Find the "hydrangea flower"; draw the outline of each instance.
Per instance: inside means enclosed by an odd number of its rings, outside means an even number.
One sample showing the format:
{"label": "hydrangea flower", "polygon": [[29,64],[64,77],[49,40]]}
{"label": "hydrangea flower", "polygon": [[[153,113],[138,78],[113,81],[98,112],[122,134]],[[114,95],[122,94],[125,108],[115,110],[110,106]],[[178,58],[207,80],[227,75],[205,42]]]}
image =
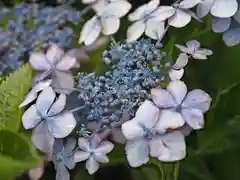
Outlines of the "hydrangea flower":
{"label": "hydrangea flower", "polygon": [[86,163],[86,169],[88,170],[89,174],[94,174],[99,168],[99,163],[108,163],[109,161],[108,157],[105,155],[107,154],[113,150],[114,146],[111,142],[107,141],[103,141],[101,142],[99,137],[97,136],[93,136],[89,139],[83,138],[79,138],[78,141],[78,145],[80,150],[77,150],[74,155],[74,161],[77,162],[81,162],[87,160]]}
{"label": "hydrangea flower", "polygon": [[202,0],[202,3],[199,3],[197,7],[197,16],[201,18],[205,16],[206,16],[210,11],[213,16],[221,18],[226,18],[231,17],[236,13],[238,8],[238,4],[237,0]]}
{"label": "hydrangea flower", "polygon": [[180,121],[184,120],[192,129],[199,129],[203,128],[204,124],[204,113],[209,109],[211,102],[211,98],[208,94],[203,91],[199,89],[195,89],[187,93],[187,87],[184,82],[178,80],[170,82],[166,89],[156,88],[151,91],[152,98],[154,103],[162,110],[162,114],[166,114],[160,118],[160,122],[161,120],[165,121],[174,117],[176,120]]}
{"label": "hydrangea flower", "polygon": [[42,91],[46,88],[49,87],[52,82],[52,80],[44,80],[46,81],[42,81],[35,85],[27,95],[26,94],[24,101],[18,106],[21,108],[25,106],[26,106],[32,102],[37,99],[38,95],[38,93]]}
{"label": "hydrangea flower", "polygon": [[131,8],[131,4],[124,0],[117,0],[119,1],[114,1],[110,3],[104,8],[97,12],[97,15],[94,16],[84,24],[80,37],[79,42],[80,43],[84,42],[86,44],[84,45],[89,45],[93,43],[99,36],[101,32],[105,35],[111,35],[116,33],[120,26],[120,18],[126,15]]}
{"label": "hydrangea flower", "polygon": [[30,129],[34,128],[32,135],[32,141],[35,146],[40,150],[47,153],[51,152],[54,141],[54,137],[57,138],[62,138],[68,136],[72,131],[76,125],[75,119],[72,113],[64,110],[66,102],[66,95],[62,94],[56,99],[56,94],[51,87],[47,87],[40,94],[35,104],[29,107],[24,113],[22,117],[22,123],[25,129]]}
{"label": "hydrangea flower", "polygon": [[41,73],[37,75],[35,79],[36,81],[40,81],[46,78],[46,77],[50,77],[52,79],[52,83],[51,84],[57,92],[62,93],[69,93],[71,92],[67,89],[70,89],[74,87],[74,80],[71,72],[70,69],[74,67],[76,63],[76,58],[67,54],[65,55],[64,56],[64,51],[55,44],[53,44],[48,50],[46,54],[45,54],[41,52],[35,52],[30,55],[30,65],[36,70],[41,72]]}
{"label": "hydrangea flower", "polygon": [[76,140],[71,138],[69,138],[64,146],[63,147],[62,140],[63,139],[57,139],[55,142],[55,146],[59,146],[55,148],[54,156],[55,155],[54,163],[56,171],[56,180],[70,180],[70,175],[68,171],[68,169],[70,170],[74,168],[76,164],[73,159],[73,154],[74,154],[73,150],[75,149],[76,144]]}
{"label": "hydrangea flower", "polygon": [[135,22],[128,28],[127,35],[127,41],[129,42],[137,40],[144,32],[149,37],[156,40],[160,38],[163,35],[165,27],[165,23],[157,20],[158,16],[160,15],[158,10],[158,6],[160,2],[159,0],[152,0],[148,3],[143,5],[138,8],[128,16],[129,21]]}
{"label": "hydrangea flower", "polygon": [[189,56],[193,58],[194,59],[198,59],[203,60],[207,59],[207,56],[209,56],[213,54],[213,52],[211,50],[203,48],[200,48],[200,43],[196,40],[190,40],[186,42],[186,47],[178,44],[176,44],[176,47],[183,53],[181,53],[173,66],[174,69],[179,69],[183,68],[187,65]]}
{"label": "hydrangea flower", "polygon": [[223,33],[223,39],[226,45],[228,46],[232,46],[236,45],[240,43],[240,22],[240,5],[238,9],[234,16],[227,18],[223,18],[213,17],[212,20],[212,28],[214,32],[219,33]]}
{"label": "hydrangea flower", "polygon": [[159,11],[159,15],[158,20],[164,21],[168,19],[168,23],[169,25],[174,27],[179,28],[186,26],[191,20],[192,17],[197,18],[195,15],[190,9],[194,7],[198,4],[201,3],[201,0],[184,0],[179,3],[178,1],[172,5],[170,6],[160,6]]}
{"label": "hydrangea flower", "polygon": [[179,118],[177,114],[173,114],[167,118],[163,118],[168,115],[159,110],[151,101],[147,100],[142,104],[137,111],[135,116],[132,120],[125,122],[122,126],[122,130],[124,135],[128,141],[125,148],[128,162],[133,167],[137,167],[147,163],[149,160],[149,156],[156,157],[160,160],[166,162],[170,162],[180,160],[184,158],[186,154],[186,148],[183,134],[178,131],[168,132],[168,129],[175,129],[180,127],[184,125],[184,120]]}

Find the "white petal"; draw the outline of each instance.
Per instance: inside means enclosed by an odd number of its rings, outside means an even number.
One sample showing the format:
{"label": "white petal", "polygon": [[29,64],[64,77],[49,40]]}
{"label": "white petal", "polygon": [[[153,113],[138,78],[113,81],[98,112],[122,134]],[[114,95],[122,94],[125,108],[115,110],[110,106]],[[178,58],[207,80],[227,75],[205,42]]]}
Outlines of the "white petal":
{"label": "white petal", "polygon": [[35,100],[36,100],[37,96],[38,96],[37,92],[36,92],[33,90],[31,90],[25,97],[24,101],[19,105],[19,108],[21,108],[29,104]]}
{"label": "white petal", "polygon": [[68,112],[66,112],[57,116],[51,117],[53,118],[48,118],[47,120],[49,132],[51,132],[54,137],[57,138],[63,138],[69,135],[75,127],[76,125],[76,121],[72,113]]}
{"label": "white petal", "polygon": [[134,119],[129,121],[128,121],[123,124],[121,128],[122,128],[122,131],[125,138],[131,140],[131,139],[135,139],[135,138],[144,136],[144,131],[142,127],[140,126],[138,122],[134,121]]}
{"label": "white petal", "polygon": [[179,8],[185,9],[189,9],[192,8],[198,4],[202,2],[202,0],[184,0],[179,3]]}
{"label": "white petal", "polygon": [[48,153],[52,153],[53,146],[54,142],[54,138],[48,130],[46,123],[47,122],[42,122],[33,130],[32,137],[32,142],[36,148],[42,151],[43,152]]}
{"label": "white petal", "polygon": [[90,143],[88,140],[89,139],[83,138],[79,138],[78,140],[78,144],[79,148],[87,152],[91,150]]}
{"label": "white petal", "polygon": [[194,59],[205,60],[207,59],[207,56],[201,53],[196,52],[192,54],[192,58]]}
{"label": "white petal", "polygon": [[89,45],[93,43],[98,37],[100,35],[101,29],[101,25],[99,20],[97,16],[95,16],[93,17],[85,23],[82,29],[81,35],[80,36],[79,43],[85,42],[84,43],[86,44],[84,45]]}
{"label": "white petal", "polygon": [[102,16],[101,19],[102,31],[104,35],[111,35],[117,32],[120,26],[120,22],[119,18],[113,15],[114,16]]}
{"label": "white petal", "polygon": [[55,101],[52,105],[47,114],[49,116],[55,116],[64,110],[66,103],[66,95],[64,94],[60,94],[60,95],[56,101],[55,99]]}
{"label": "white petal", "polygon": [[179,80],[183,77],[184,73],[184,69],[183,68],[178,70],[172,69],[170,70],[168,74],[171,81]]}
{"label": "white petal", "polygon": [[42,176],[44,172],[44,163],[41,163],[39,167],[33,168],[28,171],[28,175],[30,180],[39,180]]}
{"label": "white petal", "polygon": [[105,141],[101,142],[101,143],[94,151],[94,152],[102,154],[106,154],[110,153],[113,149],[114,148],[114,144],[110,143],[112,142],[106,141]]}
{"label": "white petal", "polygon": [[195,89],[195,90],[190,91],[185,98],[182,104],[182,107],[185,108],[193,108],[201,110],[204,114],[209,109],[211,102],[212,99],[211,98],[208,94],[203,91],[199,89]]}
{"label": "white petal", "polygon": [[35,70],[42,71],[50,69],[51,67],[46,58],[45,54],[44,54],[41,52],[34,52],[30,54],[30,58],[29,60],[30,64]]}
{"label": "white petal", "polygon": [[152,0],[148,3],[143,5],[136,9],[133,13],[129,14],[128,18],[130,22],[131,21],[134,21],[139,20],[145,17],[146,16],[147,16],[155,9],[156,9],[160,2],[159,0]]}
{"label": "white petal", "polygon": [[189,48],[178,44],[174,45],[182,52],[187,54],[191,53],[190,52]]}
{"label": "white petal", "polygon": [[91,175],[95,173],[99,168],[99,163],[95,160],[93,156],[92,156],[87,160],[86,165],[86,169],[87,169],[89,174]]}
{"label": "white petal", "polygon": [[212,7],[215,0],[204,0],[202,4],[201,2],[197,7],[197,16],[200,18],[202,18],[206,16],[210,11]]}
{"label": "white petal", "polygon": [[152,19],[149,19],[147,22],[146,27],[145,34],[149,37],[156,40],[161,38],[163,36],[165,29],[165,22],[158,22]]}
{"label": "white petal", "polygon": [[44,89],[40,94],[36,102],[36,106],[39,113],[40,111],[41,115],[46,116],[49,109],[53,103],[56,96],[56,95],[52,88],[50,87],[48,87]]}
{"label": "white petal", "polygon": [[173,98],[177,104],[181,104],[181,103],[186,95],[187,93],[187,87],[183,81],[179,81],[179,80],[177,81],[171,81],[168,86],[167,89],[171,94],[172,94]]}
{"label": "white petal", "polygon": [[69,94],[71,93],[73,88],[74,88],[74,79],[72,73],[67,71],[66,72],[62,71],[55,71],[52,76],[52,83],[51,85],[57,93]]}
{"label": "white petal", "polygon": [[[180,132],[176,131],[174,132],[168,133],[160,137],[159,138],[160,139],[155,138],[150,142],[150,149],[154,156],[158,155],[158,159],[161,161],[166,162],[172,162],[182,160],[186,155],[186,146],[184,138],[184,135]],[[159,143],[159,139],[161,140],[161,143]]]}
{"label": "white petal", "polygon": [[186,26],[191,20],[191,16],[185,12],[179,9],[177,9],[174,15],[168,19],[168,24],[174,27],[179,28]]}
{"label": "white petal", "polygon": [[159,133],[163,133],[168,130],[170,129],[171,130],[179,128],[184,125],[185,122],[181,114],[177,112],[170,110],[163,110],[162,112],[161,110],[161,115],[159,120],[156,125],[154,129],[156,129]]}
{"label": "white petal", "polygon": [[119,18],[124,16],[128,13],[131,8],[132,7],[130,3],[124,0],[116,0],[118,1],[113,1],[107,5],[105,9],[104,10],[103,15],[106,16],[104,15],[110,16],[114,16]]}
{"label": "white petal", "polygon": [[135,22],[128,28],[127,33],[127,41],[130,42],[134,41],[141,37],[142,33],[143,34],[145,30],[145,25],[144,21],[140,20],[136,22]]}
{"label": "white petal", "polygon": [[196,53],[203,54],[207,56],[209,56],[213,54],[212,50],[201,48],[199,48],[196,52]]}
{"label": "white petal", "polygon": [[202,111],[198,109],[182,109],[182,114],[187,124],[192,128],[196,130],[201,129],[204,127],[204,117]]}
{"label": "white petal", "polygon": [[184,53],[180,53],[174,65],[173,66],[174,69],[181,69],[185,67],[187,65],[188,61],[188,55]]}
{"label": "white petal", "polygon": [[219,18],[213,17],[212,20],[212,28],[214,32],[219,33],[220,33],[224,32],[229,29],[231,22],[231,18]]}
{"label": "white petal", "polygon": [[167,90],[159,88],[155,88],[151,89],[151,95],[154,102],[159,108],[169,108],[177,106],[177,105],[174,100],[172,96]]}
{"label": "white petal", "polygon": [[135,139],[137,140],[133,140],[127,141],[125,148],[127,156],[127,160],[128,160],[130,166],[133,167],[138,167],[142,165],[147,163],[149,160],[149,155],[148,144],[147,140],[143,139]]}
{"label": "white petal", "polygon": [[95,0],[82,0],[81,2],[84,4],[91,4],[97,1]]}
{"label": "white petal", "polygon": [[65,71],[69,70],[75,66],[76,62],[76,58],[68,55],[67,55],[63,56],[63,57],[56,66],[56,70],[57,69],[61,71]]}
{"label": "white petal", "polygon": [[94,155],[93,155],[95,160],[100,163],[108,163],[109,162],[109,158],[104,154],[100,153],[94,153]]}
{"label": "white petal", "polygon": [[211,9],[211,11],[212,15],[217,17],[224,18],[231,17],[236,13],[238,9],[238,5],[237,0],[215,0],[213,5]]}
{"label": "white petal", "polygon": [[143,125],[147,128],[152,128],[158,120],[160,116],[160,111],[151,101],[147,100],[145,100],[140,106],[137,111],[135,116],[134,121],[135,121]]}
{"label": "white petal", "polygon": [[74,155],[74,162],[77,162],[75,163],[80,162],[87,160],[90,156],[90,153],[89,152],[81,151],[80,152],[79,150],[75,152]]}
{"label": "white petal", "polygon": [[56,63],[60,61],[61,57],[64,55],[64,51],[57,45],[56,44],[52,44],[49,49],[48,49],[46,54],[47,60],[50,64],[55,65],[56,65]]}
{"label": "white petal", "polygon": [[160,7],[155,10],[157,11],[155,11],[150,15],[153,16],[155,20],[160,21],[164,21],[171,17],[172,16],[173,16],[176,10],[176,9],[171,6],[160,6]]}
{"label": "white petal", "polygon": [[23,126],[25,129],[29,129],[33,128],[40,123],[41,119],[41,118],[38,113],[37,110],[35,103],[34,105],[30,106],[24,113],[22,117],[22,122]]}

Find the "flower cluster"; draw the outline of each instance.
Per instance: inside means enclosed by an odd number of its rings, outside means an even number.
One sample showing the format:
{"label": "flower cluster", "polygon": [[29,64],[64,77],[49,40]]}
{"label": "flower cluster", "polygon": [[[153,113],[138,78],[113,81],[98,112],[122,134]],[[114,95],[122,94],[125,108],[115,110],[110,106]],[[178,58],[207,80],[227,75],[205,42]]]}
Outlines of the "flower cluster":
{"label": "flower cluster", "polygon": [[[73,50],[66,53],[56,44],[52,44],[46,52],[32,52],[29,62],[32,68],[36,70],[37,74],[33,81],[33,86],[31,90],[26,96],[24,102],[19,106],[27,108],[22,117],[22,123],[25,129],[33,129],[32,141],[36,148],[51,156],[57,172],[56,179],[70,180],[69,170],[73,169],[77,162],[86,161],[86,168],[90,174],[94,174],[99,168],[99,163],[109,163],[108,155],[114,148],[113,142],[125,144],[125,152],[130,166],[137,167],[147,163],[150,158],[156,158],[164,162],[178,161],[186,157],[185,130],[198,130],[204,127],[204,115],[209,109],[211,102],[211,96],[199,89],[195,89],[188,92],[187,86],[181,79],[184,74],[184,69],[190,59],[207,59],[213,52],[208,49],[202,48],[199,42],[195,40],[186,41],[186,46],[175,44],[181,52],[175,62],[169,62],[169,56],[157,48],[170,25],[177,28],[186,26],[193,18],[200,20],[191,9],[205,2],[201,0],[179,0],[168,6],[160,6],[160,0],[153,0],[133,11],[128,17],[134,23],[128,28],[127,38],[124,43],[116,43],[112,45],[110,50],[104,52],[102,58],[107,70],[104,74],[78,72],[76,88],[72,69],[81,67]],[[97,14],[84,24],[79,42],[88,45],[97,43],[96,39],[102,34],[109,37],[118,31],[120,24],[120,18],[126,15],[131,10],[131,4],[125,0],[83,0],[82,2],[92,9]],[[74,109],[67,108],[67,101],[72,95],[78,103]],[[155,46],[149,39],[136,40],[144,33],[149,37],[158,41]],[[81,127],[78,140],[72,139],[71,133]],[[92,48],[86,47],[80,51],[83,58],[88,57],[87,52]],[[165,89],[159,85],[163,82],[168,84]],[[77,97],[73,95],[76,91]]]}
{"label": "flower cluster", "polygon": [[[162,61],[164,54],[157,50],[151,42],[147,40],[143,40],[128,44],[124,43],[122,44],[118,43],[113,46],[110,51],[105,51],[103,54],[104,63],[107,64],[110,70],[99,76],[94,73],[89,74],[79,73],[78,78],[79,79],[77,87],[83,91],[79,95],[79,99],[84,101],[81,112],[85,114],[86,118],[82,117],[88,121],[107,122],[115,122],[120,120],[124,112],[127,112],[130,117],[133,116],[134,108],[146,98],[148,98],[149,94],[151,88],[156,86],[164,76],[159,73],[165,69],[165,65]],[[148,68],[151,63],[152,67]]]}
{"label": "flower cluster", "polygon": [[223,39],[226,45],[231,46],[232,46],[236,45],[240,43],[240,35],[239,37],[240,31],[240,17],[239,15],[240,11],[239,0],[230,0],[226,1],[216,0],[203,0],[203,2],[198,5],[197,10],[197,16],[201,18],[207,15],[209,12],[214,16],[212,20],[212,28],[214,32],[219,33],[223,33]]}
{"label": "flower cluster", "polygon": [[36,50],[35,47],[42,43],[45,46],[52,43],[58,43],[62,47],[66,48],[70,48],[71,46],[73,35],[73,30],[68,27],[62,27],[66,22],[79,23],[80,19],[80,12],[74,10],[69,6],[46,7],[42,5],[34,4],[26,4],[24,3],[17,6],[12,9],[2,8],[0,10],[0,21],[3,23],[0,29],[0,41],[1,47],[6,47],[4,52],[1,52],[1,57],[0,72],[3,74],[7,74],[19,68],[23,63],[23,57],[29,52]]}

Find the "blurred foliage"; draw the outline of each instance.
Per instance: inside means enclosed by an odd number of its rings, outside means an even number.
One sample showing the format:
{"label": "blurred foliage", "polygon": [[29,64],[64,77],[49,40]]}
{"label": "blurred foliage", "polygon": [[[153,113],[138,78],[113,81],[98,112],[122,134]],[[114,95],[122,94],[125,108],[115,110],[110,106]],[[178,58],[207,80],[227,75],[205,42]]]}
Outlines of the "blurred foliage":
{"label": "blurred foliage", "polygon": [[20,133],[21,125],[21,118],[24,110],[18,107],[31,87],[32,77],[32,71],[29,65],[27,63],[17,71],[4,78],[1,82],[0,89],[0,177],[4,177],[4,180],[11,180],[22,173],[26,170],[35,166],[39,163],[38,155],[29,138],[26,134]]}

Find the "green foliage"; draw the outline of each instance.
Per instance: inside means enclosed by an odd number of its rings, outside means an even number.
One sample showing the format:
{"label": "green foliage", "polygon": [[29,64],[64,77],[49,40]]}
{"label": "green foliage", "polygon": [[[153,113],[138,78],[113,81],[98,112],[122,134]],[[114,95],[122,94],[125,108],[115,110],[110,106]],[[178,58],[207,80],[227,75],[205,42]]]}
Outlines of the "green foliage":
{"label": "green foliage", "polygon": [[21,128],[21,118],[24,110],[19,108],[19,105],[23,100],[25,96],[31,87],[32,81],[32,71],[29,65],[27,63],[17,71],[8,76],[9,77],[2,78],[0,86],[0,177],[4,177],[4,180],[12,180],[26,170],[36,166],[39,162],[38,156],[36,151],[28,137],[24,134],[19,132]]}
{"label": "green foliage", "polygon": [[31,168],[35,166],[39,163],[37,153],[27,138],[23,135],[15,132],[10,132],[12,131],[2,129],[0,132],[0,176],[5,178],[3,179],[6,180],[12,180],[17,176],[24,172],[26,170]]}
{"label": "green foliage", "polygon": [[27,93],[31,87],[32,83],[32,70],[31,70],[29,65],[27,64],[14,73],[10,75],[1,83],[0,88],[0,126],[1,126],[8,129],[13,131],[17,131],[20,127],[21,117],[23,113],[23,109],[18,108],[20,104],[24,99],[24,97]]}

